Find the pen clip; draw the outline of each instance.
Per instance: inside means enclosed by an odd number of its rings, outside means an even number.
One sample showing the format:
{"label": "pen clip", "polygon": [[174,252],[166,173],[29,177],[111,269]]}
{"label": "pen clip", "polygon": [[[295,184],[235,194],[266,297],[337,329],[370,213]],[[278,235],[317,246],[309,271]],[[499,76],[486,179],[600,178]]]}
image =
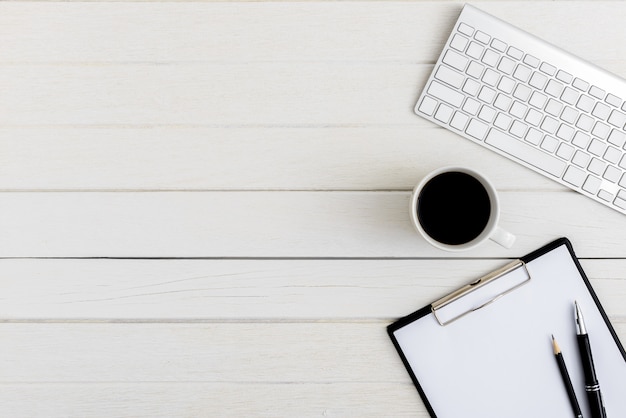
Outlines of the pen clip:
{"label": "pen clip", "polygon": [[[437,321],[442,326],[447,325],[469,314],[485,307],[493,303],[502,297],[512,292],[528,282],[531,278],[525,262],[521,260],[516,260],[474,281],[447,295],[431,304],[431,310]],[[476,304],[470,304],[463,309],[460,314],[455,314],[449,318],[442,318],[442,310],[455,302],[467,304],[467,299],[462,300],[472,293],[476,292],[500,278],[507,275],[520,268],[524,268],[525,276],[522,281],[517,277],[509,276],[514,284],[502,283],[500,284],[509,286],[499,290],[496,295],[488,297],[487,301],[482,301]]]}

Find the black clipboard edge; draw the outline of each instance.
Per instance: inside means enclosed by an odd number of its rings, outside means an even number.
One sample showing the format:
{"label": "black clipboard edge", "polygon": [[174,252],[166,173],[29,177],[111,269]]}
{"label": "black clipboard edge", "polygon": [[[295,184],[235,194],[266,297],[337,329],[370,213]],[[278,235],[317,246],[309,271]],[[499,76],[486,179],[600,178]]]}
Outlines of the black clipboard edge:
{"label": "black clipboard edge", "polygon": [[[555,240],[532,252],[520,258],[523,262],[527,263],[563,245],[567,248],[589,292],[597,307],[623,358],[626,362],[626,352],[617,335],[593,288],[576,255],[569,239],[563,237]],[[395,331],[421,318],[426,316],[432,312],[430,304],[402,318],[387,326],[387,332],[390,338],[422,400],[431,418],[438,418],[420,384],[412,370],[394,335]]]}
{"label": "black clipboard edge", "polygon": [[426,395],[411,368],[409,363],[404,354],[394,334],[395,331],[431,313],[431,305],[428,305],[411,314],[398,320],[387,327],[387,331],[390,338],[405,367],[409,374],[413,383],[417,390],[428,412],[432,418],[436,418],[436,415]]}
{"label": "black clipboard edge", "polygon": [[626,351],[623,346],[604,309],[588,278],[575,254],[572,244],[567,238],[562,238],[552,243],[561,242],[557,246],[564,244],[570,253],[575,264],[590,294],[596,305],[596,307],[600,313],[620,352],[626,362]]}

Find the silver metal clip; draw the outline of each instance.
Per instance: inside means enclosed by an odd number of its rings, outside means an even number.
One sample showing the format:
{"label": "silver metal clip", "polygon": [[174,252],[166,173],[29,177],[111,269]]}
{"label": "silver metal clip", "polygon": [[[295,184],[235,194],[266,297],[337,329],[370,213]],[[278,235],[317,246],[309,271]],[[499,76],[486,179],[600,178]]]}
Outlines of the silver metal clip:
{"label": "silver metal clip", "polygon": [[[447,295],[431,304],[431,310],[439,324],[443,326],[447,325],[455,321],[468,314],[478,310],[494,302],[509,293],[510,293],[528,282],[531,278],[525,263],[521,260],[516,260],[510,263]],[[481,303],[477,306],[472,306],[464,310],[459,314],[448,319],[442,320],[438,314],[438,311],[458,300],[467,296],[499,278],[508,274],[519,268],[524,268],[527,278],[520,282],[505,290],[500,292],[486,301]]]}

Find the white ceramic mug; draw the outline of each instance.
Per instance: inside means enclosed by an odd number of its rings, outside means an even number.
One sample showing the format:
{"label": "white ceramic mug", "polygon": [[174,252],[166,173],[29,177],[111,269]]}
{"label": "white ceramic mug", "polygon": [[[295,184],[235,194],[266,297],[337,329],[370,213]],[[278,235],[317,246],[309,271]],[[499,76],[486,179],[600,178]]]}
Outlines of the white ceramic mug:
{"label": "white ceramic mug", "polygon": [[[498,197],[494,186],[481,173],[468,168],[451,166],[438,169],[425,176],[413,190],[410,206],[411,220],[416,230],[432,245],[438,248],[449,251],[460,251],[472,249],[489,239],[508,249],[515,243],[515,236],[499,227],[498,225],[500,209]],[[423,193],[425,186],[436,187],[437,181],[441,182],[441,175],[448,173],[464,173],[477,180],[484,189],[484,192],[476,188],[484,199],[483,193],[486,192],[489,202],[485,201],[486,209],[481,222],[476,228],[483,227],[481,231],[473,238],[465,242],[451,244],[437,240],[425,230],[430,228],[422,224],[419,213],[420,199],[425,206]],[[443,215],[436,216],[451,216],[447,211],[442,211]],[[464,209],[462,208],[453,208],[452,212]],[[445,219],[441,218],[439,222],[442,226]],[[440,179],[435,182],[431,183],[434,178]],[[433,196],[432,191],[425,196]],[[453,230],[447,233],[454,234]],[[447,205],[447,201],[441,203]]]}

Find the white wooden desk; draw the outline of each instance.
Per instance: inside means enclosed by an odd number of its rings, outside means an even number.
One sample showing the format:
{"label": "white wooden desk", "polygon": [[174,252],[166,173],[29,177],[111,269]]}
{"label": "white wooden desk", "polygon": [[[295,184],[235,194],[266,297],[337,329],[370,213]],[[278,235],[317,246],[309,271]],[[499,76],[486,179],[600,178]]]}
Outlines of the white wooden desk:
{"label": "white wooden desk", "polygon": [[[626,338],[626,218],[412,114],[413,104],[460,10],[461,2],[369,2],[38,2],[0,3],[0,417],[216,417],[220,416],[343,417],[428,416],[384,329],[389,323],[512,258],[520,256],[562,235],[570,238],[623,342]],[[490,243],[470,252],[452,256],[429,247],[412,229],[407,208],[411,188],[428,171],[447,164],[465,165],[483,170],[502,194],[502,226],[518,235],[517,244],[509,251]],[[622,76],[626,76],[626,2],[495,2],[476,5]]]}

